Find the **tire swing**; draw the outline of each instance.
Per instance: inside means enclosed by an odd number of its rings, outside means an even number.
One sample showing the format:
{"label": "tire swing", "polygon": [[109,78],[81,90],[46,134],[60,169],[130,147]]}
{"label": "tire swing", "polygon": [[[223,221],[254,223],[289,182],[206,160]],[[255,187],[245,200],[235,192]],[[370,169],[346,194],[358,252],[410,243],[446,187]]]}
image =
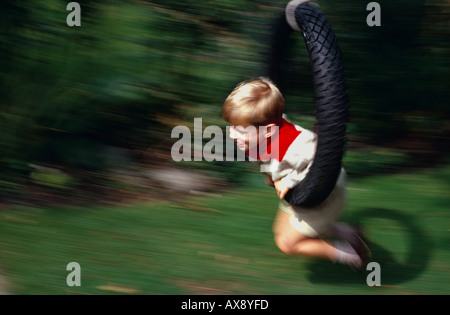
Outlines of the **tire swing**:
{"label": "tire swing", "polygon": [[292,31],[302,32],[309,54],[314,84],[316,116],[318,140],[316,152],[313,163],[305,179],[286,194],[285,199],[290,204],[307,208],[316,206],[325,200],[334,188],[341,170],[346,138],[346,128],[348,113],[348,98],[340,52],[335,36],[328,21],[318,7],[306,0],[295,0],[288,3],[282,18],[275,28],[269,64],[269,76],[277,84],[282,75],[279,70],[281,61],[286,52]]}

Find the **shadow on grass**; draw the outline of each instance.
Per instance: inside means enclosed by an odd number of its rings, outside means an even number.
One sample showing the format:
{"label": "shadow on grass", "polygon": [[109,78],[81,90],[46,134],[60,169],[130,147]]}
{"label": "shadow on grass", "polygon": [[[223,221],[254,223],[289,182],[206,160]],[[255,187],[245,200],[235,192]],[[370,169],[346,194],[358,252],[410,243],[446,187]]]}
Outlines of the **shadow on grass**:
{"label": "shadow on grass", "polygon": [[[389,249],[389,244],[380,244],[373,240],[368,236],[367,243],[371,250],[372,254],[372,261],[380,263],[381,285],[393,285],[412,280],[418,276],[425,270],[431,254],[432,248],[432,244],[416,222],[416,217],[406,215],[395,210],[375,208],[371,208],[357,213],[350,219],[355,222],[361,222],[373,219],[385,219],[390,220],[402,227],[402,233],[406,233],[407,249],[406,257],[404,261],[398,261],[393,253]],[[309,280],[313,283],[327,283],[331,284],[354,283],[366,283],[366,277],[372,270],[356,273],[345,265],[333,265],[328,262],[319,260],[315,260],[310,266]],[[397,242],[393,238],[391,242]]]}

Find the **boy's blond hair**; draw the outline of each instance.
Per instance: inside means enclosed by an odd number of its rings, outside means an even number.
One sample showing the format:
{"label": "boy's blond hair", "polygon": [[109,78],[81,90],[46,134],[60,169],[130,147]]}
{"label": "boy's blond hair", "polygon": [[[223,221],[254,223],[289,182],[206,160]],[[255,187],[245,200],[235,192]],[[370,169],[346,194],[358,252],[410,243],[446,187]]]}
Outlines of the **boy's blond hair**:
{"label": "boy's blond hair", "polygon": [[238,85],[227,98],[222,109],[222,115],[227,122],[234,126],[261,126],[273,123],[278,124],[282,117],[284,104],[284,99],[280,91],[270,79],[263,77],[257,79],[243,82]]}

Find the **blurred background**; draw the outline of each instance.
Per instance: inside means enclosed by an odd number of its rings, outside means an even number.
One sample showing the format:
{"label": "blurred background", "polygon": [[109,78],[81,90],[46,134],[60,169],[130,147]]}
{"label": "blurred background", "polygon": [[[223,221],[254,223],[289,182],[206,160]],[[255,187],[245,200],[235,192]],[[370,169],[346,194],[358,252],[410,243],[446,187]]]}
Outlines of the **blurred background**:
{"label": "blurred background", "polygon": [[[64,1],[6,1],[1,4],[1,28],[0,175],[1,199],[12,200],[35,196],[27,189],[54,188],[68,198],[81,195],[76,190],[88,189],[89,193],[104,193],[115,180],[112,173],[119,168],[150,167],[159,162],[171,164],[169,153],[174,140],[170,138],[170,130],[177,125],[192,126],[194,117],[203,117],[203,126],[212,125],[224,126],[220,113],[222,103],[233,87],[239,82],[265,73],[273,23],[286,1],[80,1],[82,27],[70,27],[65,23],[68,12]],[[350,146],[381,145],[392,151],[379,159],[389,159],[399,167],[428,166],[440,161],[449,151],[449,2],[415,0],[396,4],[386,1],[379,1],[382,11],[382,27],[368,27],[366,23],[366,1],[355,1],[337,4],[332,1],[319,1],[320,5],[335,30],[343,56],[351,104],[349,131]],[[312,83],[307,52],[299,33],[297,43],[291,54],[286,79],[287,114],[294,119],[313,119],[314,112]],[[226,180],[238,180],[239,169],[230,176],[230,165],[208,164],[198,166],[216,170]]]}
{"label": "blurred background", "polygon": [[[0,208],[9,210],[16,205],[34,207],[62,205],[123,204],[152,200],[170,200],[169,190],[185,192],[214,191],[253,184],[247,175],[259,171],[244,163],[216,162],[175,163],[170,158],[170,148],[177,139],[170,139],[171,128],[184,124],[193,130],[193,117],[203,118],[203,128],[209,125],[226,126],[221,117],[221,107],[225,98],[237,83],[265,73],[273,25],[287,1],[260,0],[182,1],[107,0],[81,1],[81,27],[69,27],[66,23],[68,1],[54,0],[32,1],[2,0],[0,7]],[[448,165],[450,121],[449,90],[450,25],[449,20],[450,2],[430,0],[378,1],[381,7],[381,27],[369,27],[366,23],[368,1],[339,1],[319,0],[319,4],[335,31],[343,57],[350,101],[349,142],[344,166],[353,178],[364,178],[374,175],[414,172]],[[293,34],[297,39],[288,60],[289,68],[286,73],[286,111],[290,119],[309,128],[314,124],[313,90],[308,55],[300,34]]]}

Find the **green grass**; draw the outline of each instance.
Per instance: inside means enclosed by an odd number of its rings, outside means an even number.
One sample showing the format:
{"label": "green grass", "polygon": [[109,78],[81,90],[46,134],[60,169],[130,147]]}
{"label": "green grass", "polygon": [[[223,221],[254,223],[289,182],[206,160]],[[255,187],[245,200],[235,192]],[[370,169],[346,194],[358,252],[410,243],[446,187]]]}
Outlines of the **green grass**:
{"label": "green grass", "polygon": [[[450,166],[412,174],[383,175],[361,179],[349,179],[349,201],[343,220],[362,223],[369,235],[374,258],[381,266],[381,287],[370,287],[366,285],[367,272],[357,273],[344,266],[310,258],[285,256],[274,246],[271,228],[277,205],[275,193],[260,182],[260,178],[251,178],[257,184],[216,197],[198,197],[184,201],[171,201],[128,206],[76,208],[72,207],[34,208],[17,206],[0,211],[0,266],[9,283],[12,293],[19,294],[296,294],[449,294],[450,268],[449,236],[450,218],[448,213],[450,202],[449,188]],[[70,287],[66,285],[67,264],[74,261],[81,265],[81,287]]]}

